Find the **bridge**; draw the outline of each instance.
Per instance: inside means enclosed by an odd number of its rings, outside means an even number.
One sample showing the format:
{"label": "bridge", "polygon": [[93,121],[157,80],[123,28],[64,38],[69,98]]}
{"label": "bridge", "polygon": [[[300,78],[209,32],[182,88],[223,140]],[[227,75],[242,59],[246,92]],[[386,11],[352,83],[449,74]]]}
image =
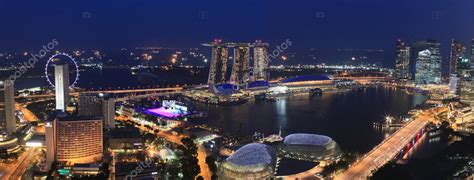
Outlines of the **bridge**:
{"label": "bridge", "polygon": [[[181,87],[175,87],[171,88],[161,88],[145,89],[141,89],[119,90],[111,90],[95,91],[73,92],[69,93],[71,97],[72,96],[76,96],[76,97],[81,93],[100,93],[121,94],[130,94],[129,96],[125,96],[121,98],[117,98],[118,101],[121,100],[138,98],[142,98],[151,96],[164,95],[170,94],[177,93],[181,92],[184,89]],[[56,94],[52,93],[47,94],[30,95],[26,96],[18,96],[14,98],[29,98],[33,99],[48,98],[54,98]]]}
{"label": "bridge", "polygon": [[379,72],[356,72],[354,73],[348,73],[334,76],[334,79],[349,80],[353,80],[362,84],[370,83],[376,81],[390,81],[396,79],[394,78],[389,76],[388,74]]}
{"label": "bridge", "polygon": [[433,108],[425,111],[413,120],[407,123],[401,128],[393,134],[388,138],[383,141],[360,159],[349,167],[345,172],[335,178],[335,179],[339,180],[343,180],[366,179],[371,176],[373,172],[374,172],[387,163],[393,159],[398,155],[403,154],[409,150],[417,141],[424,133],[426,127],[430,122],[435,120],[435,116],[447,111],[447,108]]}

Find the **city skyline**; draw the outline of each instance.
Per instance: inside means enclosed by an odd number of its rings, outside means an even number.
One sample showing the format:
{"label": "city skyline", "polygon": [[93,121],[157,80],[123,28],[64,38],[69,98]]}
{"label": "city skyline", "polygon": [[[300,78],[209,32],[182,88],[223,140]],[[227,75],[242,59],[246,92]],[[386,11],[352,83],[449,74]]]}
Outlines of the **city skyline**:
{"label": "city skyline", "polygon": [[[299,3],[290,3],[282,1],[266,2],[253,2],[245,1],[238,5],[230,5],[220,8],[210,1],[194,2],[182,1],[186,6],[178,2],[138,2],[134,3],[116,2],[106,8],[108,2],[102,2],[95,6],[88,6],[87,2],[79,3],[69,6],[59,2],[3,2],[0,6],[0,18],[10,25],[0,29],[0,37],[6,42],[0,48],[4,49],[19,48],[33,49],[52,37],[64,42],[61,48],[67,49],[86,48],[101,49],[150,46],[179,47],[197,47],[201,43],[206,42],[210,39],[219,38],[227,42],[249,42],[260,40],[270,43],[273,47],[288,38],[295,42],[291,50],[298,51],[311,48],[330,49],[357,48],[362,49],[383,49],[387,52],[383,64],[393,64],[389,57],[393,57],[393,39],[402,39],[406,41],[416,41],[424,39],[435,39],[443,43],[443,54],[450,52],[448,41],[454,38],[467,45],[473,36],[473,15],[471,10],[473,2],[465,0],[450,2],[439,0],[422,0],[414,2],[408,0],[379,2],[372,0],[353,2],[345,0],[315,2],[311,1],[303,1]],[[25,10],[21,13],[10,11],[23,6]],[[124,7],[135,5],[138,10],[128,10]],[[174,15],[172,19],[163,19],[167,14]],[[33,3],[35,8],[24,6],[29,3]],[[403,28],[396,25],[403,22]],[[246,27],[252,27],[252,31],[248,31]],[[18,27],[24,31],[15,31]],[[246,26],[236,26],[242,23]],[[25,41],[16,41],[21,38]],[[237,13],[242,11],[247,13]]]}
{"label": "city skyline", "polygon": [[359,179],[473,179],[474,172],[474,2],[470,0],[321,0],[285,1],[281,0],[199,1],[184,0],[170,1],[84,1],[68,2],[56,0],[46,2],[26,1],[0,1],[0,159],[0,179],[175,179],[179,180],[316,179],[352,180]]}

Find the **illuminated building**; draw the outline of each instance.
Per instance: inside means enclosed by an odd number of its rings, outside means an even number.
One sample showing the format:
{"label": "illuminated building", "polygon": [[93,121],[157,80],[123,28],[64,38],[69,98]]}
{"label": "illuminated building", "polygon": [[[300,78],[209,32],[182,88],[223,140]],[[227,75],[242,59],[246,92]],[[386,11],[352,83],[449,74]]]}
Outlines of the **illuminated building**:
{"label": "illuminated building", "polygon": [[465,83],[470,83],[470,63],[469,59],[465,58],[465,54],[466,50],[465,46],[458,42],[453,39],[451,44],[450,65],[450,77],[456,77],[455,79],[451,78],[451,79],[456,80],[456,83],[454,83],[450,82],[450,85],[457,85],[454,87],[452,87],[456,90],[451,90],[453,94],[460,95],[462,90],[467,84]]}
{"label": "illuminated building", "polygon": [[198,128],[196,128],[191,128],[184,130],[183,134],[189,137],[194,137],[193,139],[195,143],[200,144],[201,144],[204,142],[210,141],[220,136],[217,135],[211,131],[201,128],[196,127]]}
{"label": "illuminated building", "polygon": [[462,57],[463,59],[466,52],[466,47],[453,39],[451,45],[450,64],[450,69],[449,73],[452,74],[459,74],[458,68],[458,64],[461,59],[462,61]]}
{"label": "illuminated building", "polygon": [[269,63],[268,50],[267,51],[268,44],[266,43],[262,43],[259,41],[257,41],[254,48],[254,61],[253,74],[256,80],[268,80],[268,76],[267,71]]}
{"label": "illuminated building", "polygon": [[102,97],[102,109],[101,107],[102,112],[102,116],[104,124],[105,127],[110,128],[115,128],[115,110],[116,112],[115,105],[115,98],[114,98],[109,94],[101,94],[103,93],[99,94],[99,97]]}
{"label": "illuminated building", "polygon": [[209,44],[202,44],[205,46],[211,46],[212,48],[212,55],[208,80],[208,84],[213,84],[224,83],[226,80],[227,68],[228,54],[228,50],[224,43],[223,45],[220,40],[217,40]]}
{"label": "illuminated building", "polygon": [[[213,41],[215,42],[203,44],[203,46],[212,47],[212,56],[211,60],[208,80],[208,84],[217,84],[226,82],[228,61],[228,48],[233,48],[234,53],[231,72],[229,81],[234,84],[245,84],[250,81],[259,80],[268,80],[267,70],[269,61],[267,49],[268,45],[269,44],[258,41],[255,43],[223,43],[219,40]],[[250,51],[253,47],[253,72],[250,69],[250,59],[251,54]],[[250,78],[252,74],[254,78]]]}
{"label": "illuminated building", "polygon": [[64,112],[68,109],[67,108],[69,101],[69,71],[68,64],[67,63],[63,64],[56,64],[55,67],[55,91],[56,105],[56,109]]}
{"label": "illuminated building", "polygon": [[463,67],[470,66],[469,68],[464,68],[464,70],[462,70],[462,74],[466,77],[463,82],[464,83],[461,88],[461,101],[467,103],[471,105],[471,107],[474,107],[474,85],[472,79],[473,76],[474,78],[474,71],[471,70],[474,68],[474,39],[472,39],[471,44],[471,60],[467,59],[469,58],[464,58],[464,63]]}
{"label": "illuminated building", "polygon": [[115,128],[115,100],[110,94],[98,93],[80,93],[79,95],[78,112],[78,116],[92,116],[97,117],[101,116],[104,123],[104,127],[109,128]]}
{"label": "illuminated building", "polygon": [[9,135],[12,135],[16,130],[16,125],[15,108],[14,93],[14,89],[13,84],[8,84],[2,81],[0,81],[0,133],[5,132]]}
{"label": "illuminated building", "polygon": [[81,116],[101,116],[102,114],[102,108],[101,110],[102,103],[100,98],[98,94],[96,93],[81,93],[79,94],[78,103],[78,115]]}
{"label": "illuminated building", "polygon": [[92,163],[97,162],[103,157],[103,132],[102,128],[103,123],[100,118],[90,117],[68,117],[67,114],[60,112],[55,112],[46,122],[45,129],[46,127],[46,152],[48,166],[54,160],[59,162],[78,163]]}
{"label": "illuminated building", "polygon": [[334,82],[333,78],[331,76],[317,75],[301,75],[303,76],[299,76],[285,79],[281,81],[281,85],[292,87],[313,86],[334,86],[335,83]]}
{"label": "illuminated building", "polygon": [[72,174],[77,175],[96,175],[100,172],[100,168],[99,164],[84,164],[76,163],[72,168]]}
{"label": "illuminated building", "polygon": [[48,170],[50,169],[51,165],[55,160],[55,150],[56,152],[55,143],[55,133],[53,125],[53,122],[46,122],[45,125],[45,138],[46,156],[46,161],[47,165],[46,165]]}
{"label": "illuminated building", "polygon": [[182,117],[189,114],[188,109],[187,107],[176,101],[172,100],[163,100],[162,103],[162,107],[158,108],[154,108],[146,110],[147,113],[161,117],[163,117],[173,119],[180,117]]}
{"label": "illuminated building", "polygon": [[239,86],[234,84],[224,83],[220,84],[218,84],[211,87],[212,92],[213,92],[220,95],[225,95],[230,96],[236,94],[240,92],[239,90]]}
{"label": "illuminated building", "polygon": [[108,147],[109,151],[116,152],[122,152],[125,150],[131,152],[142,151],[144,147],[144,140],[140,133],[138,129],[119,128],[115,128],[110,131],[110,136],[108,139]]}
{"label": "illuminated building", "polygon": [[455,94],[457,94],[459,90],[458,88],[459,78],[457,74],[450,74],[449,83],[449,85],[448,85],[450,93]]}
{"label": "illuminated building", "polygon": [[341,155],[341,151],[337,143],[329,137],[321,135],[300,133],[298,134],[292,134],[285,137],[283,141],[283,146],[281,150],[286,157],[298,159],[315,161],[330,160],[330,161],[338,159]]}
{"label": "illuminated building", "polygon": [[458,89],[456,94],[461,96],[466,95],[470,93],[472,84],[471,67],[471,63],[470,59],[469,59],[464,56],[460,58],[457,65],[457,72],[459,73],[455,74],[458,76],[459,80],[457,84],[457,89]]}
{"label": "illuminated building", "polygon": [[416,63],[416,67],[415,80],[416,84],[441,84],[441,62],[442,58],[441,54],[440,49],[441,44],[434,40],[429,40],[421,42],[421,46],[416,49],[425,47],[425,49],[420,51],[414,52],[417,54]]}
{"label": "illuminated building", "polygon": [[272,179],[274,176],[274,170],[276,162],[276,154],[273,149],[269,146],[263,144],[255,143],[251,143],[253,144],[248,144],[240,148],[234,153],[225,160],[219,167],[219,177],[223,179],[235,180],[254,179]]}
{"label": "illuminated building", "polygon": [[258,80],[256,81],[251,82],[247,85],[247,89],[250,90],[265,90],[269,88],[270,87],[270,83],[267,81],[262,80]]}
{"label": "illuminated building", "polygon": [[250,49],[248,44],[239,44],[234,47],[234,54],[232,70],[230,78],[230,82],[236,84],[243,84],[248,82],[249,80],[249,76],[250,56]]}
{"label": "illuminated building", "polygon": [[56,122],[57,128],[57,161],[66,161],[76,163],[89,163],[96,162],[102,158],[103,148],[102,120],[99,118],[66,118],[64,119],[60,119]]}
{"label": "illuminated building", "polygon": [[395,75],[397,79],[402,79],[407,80],[411,78],[410,71],[410,66],[409,68],[410,62],[410,48],[408,47],[406,47],[405,43],[400,40],[397,41],[396,54],[395,71]]}

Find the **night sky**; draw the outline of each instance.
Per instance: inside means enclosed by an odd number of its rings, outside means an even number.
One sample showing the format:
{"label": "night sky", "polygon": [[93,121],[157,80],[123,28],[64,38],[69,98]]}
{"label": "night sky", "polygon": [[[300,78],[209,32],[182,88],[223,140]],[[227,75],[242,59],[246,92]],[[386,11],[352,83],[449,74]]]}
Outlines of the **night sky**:
{"label": "night sky", "polygon": [[346,48],[360,48],[383,49],[391,52],[395,47],[395,40],[399,38],[409,42],[429,38],[442,40],[444,51],[449,50],[450,38],[456,38],[468,45],[473,36],[474,12],[474,0],[293,0],[242,0],[228,1],[206,0],[175,0],[171,1],[147,0],[50,0],[46,1],[30,0],[0,0],[0,50],[36,50],[54,38],[60,42],[62,48],[78,49],[83,48],[114,48],[144,46],[187,47],[199,47],[199,44],[217,38],[227,41],[250,42],[259,39],[277,45],[288,39],[292,40],[294,49],[318,48],[323,49]]}

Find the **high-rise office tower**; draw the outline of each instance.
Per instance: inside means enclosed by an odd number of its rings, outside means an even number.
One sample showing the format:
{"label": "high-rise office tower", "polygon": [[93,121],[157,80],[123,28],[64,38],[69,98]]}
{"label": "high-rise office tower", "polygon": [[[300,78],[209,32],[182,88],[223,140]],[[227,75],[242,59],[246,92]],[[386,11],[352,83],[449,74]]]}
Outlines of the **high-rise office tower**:
{"label": "high-rise office tower", "polygon": [[467,77],[469,73],[469,77],[464,78],[465,80],[464,84],[461,88],[461,95],[460,97],[461,101],[470,104],[474,109],[474,81],[471,79],[474,78],[474,39],[472,39],[471,42],[471,58],[469,61],[468,57],[464,58],[465,63],[466,62],[464,66],[470,65],[470,68],[466,68],[465,72],[463,74]]}
{"label": "high-rise office tower", "polygon": [[232,70],[230,78],[231,83],[240,84],[247,83],[249,80],[249,76],[250,56],[250,48],[248,44],[243,44],[239,45],[234,46],[234,54]]}
{"label": "high-rise office tower", "polygon": [[410,49],[410,62],[411,62],[409,66],[410,66],[410,68],[411,78],[416,81],[416,68],[418,56],[420,51],[426,50],[426,41],[418,41],[413,43]]}
{"label": "high-rise office tower", "polygon": [[102,97],[102,119],[103,117],[104,126],[108,128],[115,128],[115,98],[114,98],[109,94],[101,94],[98,96]]}
{"label": "high-rise office tower", "polygon": [[268,76],[267,71],[269,63],[268,50],[267,51],[268,45],[267,43],[262,43],[259,41],[257,41],[254,48],[254,61],[253,74],[256,80],[268,80]]}
{"label": "high-rise office tower", "polygon": [[220,40],[217,40],[213,42],[208,44],[203,44],[204,46],[208,46],[212,47],[212,56],[210,64],[210,69],[208,79],[208,84],[213,84],[224,83],[226,80],[227,68],[228,54],[228,50],[226,44],[222,44]]}
{"label": "high-rise office tower", "polygon": [[66,112],[69,101],[69,70],[68,65],[67,63],[64,63],[60,64],[56,64],[55,67],[55,89],[56,105],[56,109],[61,111]]}
{"label": "high-rise office tower", "polygon": [[471,77],[471,60],[463,55],[459,60],[457,64],[457,73],[455,74],[459,79],[458,83],[457,84],[457,89],[456,94],[459,95],[466,94],[470,94],[471,84],[472,80],[471,82],[472,75]]}
{"label": "high-rise office tower", "polygon": [[458,63],[465,55],[466,51],[466,47],[453,39],[451,45],[450,64],[450,69],[449,73],[452,74],[458,74]]}
{"label": "high-rise office tower", "polygon": [[458,42],[453,39],[451,44],[450,65],[450,70],[449,72],[451,77],[457,77],[457,83],[451,83],[450,81],[450,84],[456,84],[455,91],[452,91],[457,95],[461,95],[461,92],[463,88],[463,86],[466,86],[466,81],[469,79],[470,82],[470,66],[469,60],[465,58],[465,54],[466,50],[465,46]]}
{"label": "high-rise office tower", "polygon": [[12,135],[16,130],[15,106],[14,97],[14,90],[13,83],[11,82],[4,81],[0,81],[0,133],[5,131],[8,135]]}
{"label": "high-rise office tower", "polygon": [[78,115],[81,116],[101,116],[102,114],[102,100],[98,93],[81,93],[79,94],[78,103]]}
{"label": "high-rise office tower", "polygon": [[397,79],[402,79],[406,80],[411,79],[410,70],[410,48],[408,47],[406,47],[405,43],[400,40],[397,40],[396,49],[396,54],[395,71],[395,75]]}
{"label": "high-rise office tower", "polygon": [[46,156],[46,161],[48,170],[50,169],[51,165],[55,160],[56,159],[55,154],[56,150],[55,145],[55,139],[54,122],[53,122],[50,121],[45,123],[45,138]]}
{"label": "high-rise office tower", "polygon": [[[434,40],[429,40],[424,42],[424,48],[419,47],[417,46],[417,50],[416,54],[417,54],[416,63],[415,82],[418,84],[441,84],[441,64],[442,58],[440,49],[441,45],[440,43]],[[425,49],[418,52],[418,48]]]}

